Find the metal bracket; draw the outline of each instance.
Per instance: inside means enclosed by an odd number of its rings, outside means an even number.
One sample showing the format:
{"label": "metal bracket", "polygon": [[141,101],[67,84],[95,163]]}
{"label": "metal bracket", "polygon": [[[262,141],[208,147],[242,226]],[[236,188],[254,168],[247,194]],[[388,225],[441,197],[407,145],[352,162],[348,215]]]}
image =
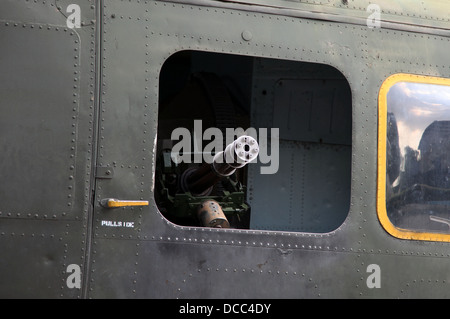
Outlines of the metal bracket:
{"label": "metal bracket", "polygon": [[110,167],[99,166],[97,167],[96,168],[96,173],[95,177],[101,179],[112,179],[114,176],[114,169]]}

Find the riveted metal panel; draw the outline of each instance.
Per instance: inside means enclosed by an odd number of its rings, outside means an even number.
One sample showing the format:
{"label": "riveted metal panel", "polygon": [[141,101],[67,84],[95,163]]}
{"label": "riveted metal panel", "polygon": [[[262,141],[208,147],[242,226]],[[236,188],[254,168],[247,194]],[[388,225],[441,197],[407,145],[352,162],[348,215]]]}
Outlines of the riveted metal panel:
{"label": "riveted metal panel", "polygon": [[290,0],[224,0],[229,3],[238,3],[261,6],[279,9],[313,11],[338,16],[340,15],[360,19],[363,23],[367,18],[372,19],[372,14],[376,11],[381,14],[383,27],[385,22],[396,22],[410,24],[415,24],[425,26],[430,26],[436,28],[447,28],[448,24],[450,20],[446,11],[441,8],[446,4],[441,0],[434,0],[424,1],[411,7],[409,0],[388,1],[390,0],[380,0],[375,3],[369,0],[350,1],[340,0],[329,0],[325,1],[319,0],[304,0],[300,1]]}
{"label": "riveted metal panel", "polygon": [[[350,205],[348,216],[338,229],[324,234],[264,231],[260,230],[219,230],[177,226],[164,219],[153,205],[140,211],[98,212],[94,259],[91,297],[112,296],[185,297],[324,297],[340,296],[350,297],[398,296],[398,291],[370,289],[365,283],[367,267],[373,263],[378,263],[382,270],[390,260],[408,262],[404,257],[427,251],[430,247],[412,243],[399,243],[409,249],[402,252],[392,248],[399,242],[385,233],[376,218],[375,204],[376,192],[375,182],[376,173],[377,91],[384,78],[392,71],[403,70],[426,72],[424,66],[409,64],[415,57],[402,57],[402,65],[393,62],[375,61],[369,43],[376,40],[382,48],[384,37],[393,35],[391,30],[369,30],[366,25],[355,25],[297,18],[224,8],[152,1],[144,2],[127,2],[115,1],[105,5],[105,52],[112,51],[104,63],[105,74],[115,75],[120,64],[129,65],[115,50],[125,50],[142,65],[142,69],[132,68],[133,79],[144,79],[138,86],[120,82],[118,77],[105,79],[105,101],[109,99],[113,106],[105,106],[105,114],[110,113],[109,118],[105,117],[103,165],[114,165],[114,160],[128,158],[125,163],[115,162],[128,184],[124,186],[116,179],[105,181],[101,186],[102,196],[111,193],[133,195],[140,192],[143,199],[152,198],[153,187],[151,177],[154,159],[143,155],[144,149],[151,149],[155,146],[159,72],[165,60],[174,53],[183,50],[195,50],[327,64],[341,72],[349,83],[352,95],[352,139]],[[134,110],[142,120],[119,124],[132,134],[121,139],[118,133],[114,133],[112,121],[121,113]],[[134,229],[116,229],[100,227],[101,215],[117,219],[127,216],[137,223]],[[138,102],[122,109],[113,102],[127,97],[133,91]],[[113,251],[116,244],[129,261],[118,269],[112,261],[120,257]],[[253,89],[261,91],[273,85],[273,80],[262,78]],[[119,141],[126,141],[127,156],[114,149],[113,142]],[[419,56],[427,56],[426,50],[417,43],[412,45]],[[273,115],[266,116],[262,114],[258,119],[261,126],[272,121]],[[406,285],[410,277],[404,273],[397,279]],[[107,274],[119,274],[120,281],[111,281]],[[264,263],[263,276],[258,278],[257,273]],[[286,288],[290,278],[298,284]],[[441,259],[431,259],[429,263],[446,262]],[[415,262],[422,265],[426,260],[418,258]],[[293,273],[305,275],[308,280],[298,277]],[[384,55],[397,54],[383,50]],[[436,54],[444,54],[444,50],[437,50]],[[274,98],[269,92],[265,98]],[[438,66],[441,73],[446,68]],[[142,127],[140,135],[136,126]],[[106,282],[108,289],[101,289]],[[261,97],[255,97],[255,105]],[[335,278],[345,278],[344,282]]]}
{"label": "riveted metal panel", "polygon": [[[325,233],[337,229],[344,221],[348,214],[350,199],[350,172],[351,146],[335,146],[312,143],[301,143],[293,141],[280,140],[279,151],[280,160],[278,171],[274,174],[260,174],[261,165],[254,165],[249,167],[248,197],[253,213],[251,219],[251,229],[294,231],[318,233]],[[273,198],[277,198],[276,202]]]}
{"label": "riveted metal panel", "polygon": [[0,169],[2,180],[0,187],[0,243],[4,256],[0,262],[0,293],[1,297],[28,298],[80,298],[83,293],[82,287],[69,288],[66,281],[70,273],[67,267],[72,264],[81,268],[80,281],[84,279],[86,254],[88,241],[92,175],[92,155],[95,127],[95,8],[94,1],[84,1],[80,4],[81,21],[90,21],[79,28],[72,29],[67,26],[68,6],[77,2],[47,1],[8,1],[0,3],[0,147],[2,158]]}
{"label": "riveted metal panel", "polygon": [[75,288],[70,289],[67,284],[67,278],[73,273],[66,269],[71,263],[80,266],[82,276],[84,276],[85,233],[78,222],[62,222],[39,220],[9,219],[10,220],[1,219],[0,224],[0,241],[4,258],[0,258],[0,267],[2,274],[0,278],[0,298],[80,298],[82,294],[81,289]]}
{"label": "riveted metal panel", "polygon": [[[0,36],[4,44],[1,63],[1,103],[2,115],[0,124],[2,140],[1,145],[2,153],[9,161],[2,161],[0,168],[3,181],[0,187],[0,192],[8,199],[0,204],[0,210],[4,214],[42,215],[51,213],[52,216],[70,215],[74,208],[75,183],[77,154],[77,140],[79,104],[79,89],[76,85],[80,71],[78,60],[80,40],[77,34],[67,29],[62,30],[38,24],[29,25],[15,22],[1,23]],[[30,51],[40,55],[39,63],[30,57]],[[60,44],[57,46],[48,46],[51,42]]]}
{"label": "riveted metal panel", "polygon": [[[431,28],[401,25],[402,31],[391,28],[369,29],[365,23],[366,0],[348,7],[345,2],[333,1],[328,6],[316,1],[300,2],[284,1],[297,11],[244,5],[228,2],[191,0],[172,2],[132,0],[104,1],[99,15],[103,20],[96,39],[94,9],[85,2],[81,4],[84,26],[75,32],[81,40],[78,47],[82,63],[62,70],[80,70],[79,103],[76,117],[77,133],[75,164],[73,210],[65,215],[58,213],[54,219],[43,210],[31,215],[11,211],[1,214],[0,239],[9,258],[0,260],[1,272],[13,275],[1,277],[1,295],[75,297],[171,297],[176,298],[215,297],[268,298],[287,297],[411,297],[448,296],[449,244],[445,243],[402,241],[387,234],[378,221],[375,207],[377,162],[377,91],[386,77],[398,72],[450,77],[447,55],[450,41],[447,37],[431,35]],[[169,56],[183,49],[323,64],[336,68],[348,80],[352,97],[352,122],[350,206],[347,218],[336,230],[321,234],[303,232],[196,228],[174,225],[162,216],[153,201],[154,173],[160,68]],[[1,2],[0,23],[13,22],[28,32],[64,32],[68,1],[10,1]],[[421,14],[411,8],[401,13],[403,1],[397,1],[385,9],[393,20],[438,27],[446,26],[449,20],[437,13],[432,5],[421,5],[434,13]],[[151,200],[151,206],[143,208],[107,210],[100,207],[99,202],[104,197]],[[83,294],[64,285],[67,264],[81,264],[83,271]],[[96,166],[114,169],[114,178],[96,180],[95,215],[90,215],[90,199]],[[367,269],[372,263],[381,266],[381,289],[371,289],[366,285]],[[95,76],[100,80],[98,145],[95,145]],[[264,98],[273,99],[273,79],[263,78],[251,89],[269,92]],[[71,38],[52,34],[46,40],[49,47],[55,47]],[[273,114],[260,114],[257,120],[262,125],[272,126]],[[129,222],[130,227],[108,226],[101,221]],[[96,74],[94,53],[103,61]],[[94,163],[92,150],[98,150],[98,163]],[[67,88],[55,95],[66,99]],[[433,282],[433,296],[425,288]],[[39,25],[51,28],[45,31],[34,29]],[[256,106],[262,97],[256,94],[253,101]],[[30,256],[38,265],[28,267]],[[15,25],[2,25],[0,31]],[[95,39],[102,52],[96,52]],[[38,46],[43,52],[54,51]],[[310,11],[304,4],[318,9]],[[17,54],[24,61],[24,53]],[[61,65],[66,60],[57,58]],[[90,237],[90,224],[94,227]]]}
{"label": "riveted metal panel", "polygon": [[[351,97],[349,88],[345,79],[338,80],[323,78],[320,80],[308,79],[302,80],[277,78],[273,86],[275,91],[273,105],[273,122],[272,126],[280,129],[280,138],[285,140],[344,145],[350,146],[351,142]],[[257,106],[253,112],[257,112],[263,106]],[[253,81],[257,82],[257,75]]]}
{"label": "riveted metal panel", "polygon": [[[154,159],[151,154],[156,144],[155,136],[157,121],[159,72],[166,59],[179,50],[194,50],[325,63],[334,66],[346,76],[350,75],[343,66],[360,54],[347,49],[344,55],[331,55],[344,47],[349,48],[360,39],[352,37],[339,37],[340,31],[329,24],[297,19],[285,19],[258,13],[252,14],[236,11],[160,2],[129,2],[115,1],[104,4],[103,61],[103,81],[99,165],[114,167],[114,179],[97,181],[97,201],[105,197],[152,200]],[[301,233],[234,230],[223,231],[177,226],[167,221],[157,210],[153,203],[149,208],[136,209],[106,210],[96,206],[94,249],[89,296],[94,298],[108,296],[171,297],[229,296],[232,290],[242,290],[243,281],[237,280],[232,288],[220,284],[213,292],[205,285],[219,276],[226,282],[230,282],[225,272],[234,265],[236,269],[250,271],[267,260],[256,261],[258,255],[272,254],[279,249],[295,249],[299,252],[292,254],[289,263],[304,269],[306,273],[314,271],[314,266],[302,263],[302,249],[337,251],[348,250],[355,244],[347,234],[341,235],[348,227],[346,222],[335,232],[313,236]],[[289,273],[294,271],[280,253],[267,261],[269,268]],[[267,288],[277,281],[255,281],[256,287],[243,295],[250,296],[273,296]],[[206,280],[202,275],[185,278],[187,273],[196,273],[201,263],[220,270]],[[279,289],[280,296],[313,296],[313,292],[294,288],[286,290]],[[101,226],[103,220],[134,222],[134,228]],[[186,279],[186,295],[176,288],[162,283],[182,283]],[[320,35],[328,37],[326,41],[310,44],[308,39]],[[120,247],[124,257],[119,270],[115,247]],[[252,34],[250,42],[241,36],[246,29]],[[345,256],[337,253],[335,266]],[[309,287],[300,277],[298,286]],[[109,273],[118,276],[120,280],[111,280]],[[352,32],[363,33],[365,29],[359,28]],[[346,263],[353,263],[355,259],[349,258]],[[176,271],[178,265],[183,268],[182,272]],[[228,32],[222,32],[225,24]],[[347,267],[335,269],[340,272]],[[350,87],[354,78],[350,77]]]}

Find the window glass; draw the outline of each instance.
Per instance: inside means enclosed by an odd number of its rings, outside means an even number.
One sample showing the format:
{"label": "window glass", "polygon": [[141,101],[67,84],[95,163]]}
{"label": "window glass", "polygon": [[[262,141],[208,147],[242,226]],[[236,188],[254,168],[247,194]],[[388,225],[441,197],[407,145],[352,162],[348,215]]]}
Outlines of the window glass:
{"label": "window glass", "polygon": [[[408,238],[439,240],[450,240],[446,237],[435,236],[439,234],[450,234],[450,87],[444,78],[440,82],[437,78],[416,77],[409,78],[405,75],[401,81],[393,81],[385,91],[386,95],[380,98],[381,103],[386,103],[385,115],[386,127],[385,134],[386,138],[385,195],[386,214],[390,222],[399,232],[412,232]],[[428,234],[429,236],[413,236],[414,233]]]}

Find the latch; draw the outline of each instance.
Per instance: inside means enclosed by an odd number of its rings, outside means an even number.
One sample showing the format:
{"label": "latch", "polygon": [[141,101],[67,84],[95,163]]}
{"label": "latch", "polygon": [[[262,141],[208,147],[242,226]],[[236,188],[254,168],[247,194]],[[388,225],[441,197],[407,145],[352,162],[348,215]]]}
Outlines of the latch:
{"label": "latch", "polygon": [[123,207],[142,206],[148,206],[149,202],[148,201],[138,200],[120,200],[112,198],[105,198],[100,201],[100,205],[105,208],[116,208]]}

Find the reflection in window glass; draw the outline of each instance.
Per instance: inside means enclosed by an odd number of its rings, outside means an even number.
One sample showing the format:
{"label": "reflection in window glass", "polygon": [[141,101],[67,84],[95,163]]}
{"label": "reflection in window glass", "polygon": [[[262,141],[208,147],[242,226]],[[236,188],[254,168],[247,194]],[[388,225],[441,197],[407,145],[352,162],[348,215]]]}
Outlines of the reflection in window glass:
{"label": "reflection in window glass", "polygon": [[386,168],[386,206],[389,219],[396,227],[415,231],[435,233],[450,233],[450,86],[434,84],[405,82],[398,82],[391,87],[387,95],[387,134],[386,153],[387,157]]}

